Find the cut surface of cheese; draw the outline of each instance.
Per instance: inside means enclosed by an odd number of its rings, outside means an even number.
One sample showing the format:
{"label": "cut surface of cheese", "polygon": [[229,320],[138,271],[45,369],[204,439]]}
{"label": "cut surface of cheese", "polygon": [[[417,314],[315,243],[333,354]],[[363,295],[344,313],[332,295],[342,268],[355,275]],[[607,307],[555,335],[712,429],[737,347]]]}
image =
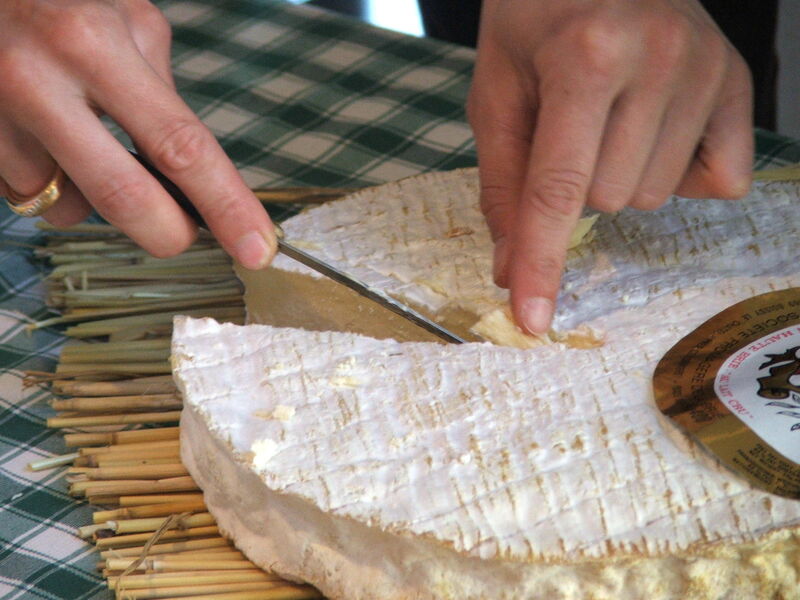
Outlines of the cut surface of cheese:
{"label": "cut surface of cheese", "polygon": [[[456,599],[501,598],[622,600],[800,598],[800,503],[757,490],[720,465],[659,413],[653,403],[650,378],[657,362],[672,345],[712,315],[745,298],[774,289],[800,286],[797,189],[793,184],[759,186],[744,202],[672,200],[663,211],[600,217],[588,243],[570,252],[556,326],[564,331],[582,326],[602,336],[602,346],[579,349],[558,342],[522,350],[478,343],[455,346],[263,325],[241,327],[181,318],[175,323],[173,371],[183,394],[182,456],[220,526],[253,561],[293,579],[310,581],[333,599]],[[284,224],[288,239],[306,241],[309,251],[366,282],[436,314],[484,316],[506,305],[506,293],[491,284],[491,242],[477,206],[477,180],[473,171],[415,178],[364,192],[298,216]],[[248,299],[258,319],[276,315],[268,305],[285,303],[285,319],[292,321],[290,305],[314,300],[274,297]],[[316,280],[302,267],[282,258],[274,271],[292,285]],[[313,326],[319,330],[338,320],[329,313]]]}

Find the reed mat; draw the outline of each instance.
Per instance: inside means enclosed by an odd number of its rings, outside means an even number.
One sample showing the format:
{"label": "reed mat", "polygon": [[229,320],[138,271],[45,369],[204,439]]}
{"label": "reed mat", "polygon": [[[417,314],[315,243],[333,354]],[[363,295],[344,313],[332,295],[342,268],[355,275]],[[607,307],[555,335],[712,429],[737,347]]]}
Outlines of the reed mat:
{"label": "reed mat", "polygon": [[48,385],[53,393],[50,403],[55,412],[47,426],[62,429],[68,453],[31,463],[30,469],[66,468],[70,494],[97,507],[92,521],[79,529],[79,534],[98,549],[98,566],[115,598],[129,600],[159,599],[302,600],[323,597],[315,588],[287,581],[252,564],[221,534],[212,515],[207,511],[202,493],[181,462],[179,447],[179,419],[182,401],[172,380],[169,359],[173,316],[184,314],[242,324],[245,318],[241,284],[234,275],[231,261],[210,236],[204,233],[188,251],[175,258],[155,260],[110,225],[83,225],[61,230],[45,226],[47,242],[34,253],[54,267],[45,280],[48,302],[62,314],[30,327],[64,326],[68,338],[54,373],[28,372],[28,385]]}

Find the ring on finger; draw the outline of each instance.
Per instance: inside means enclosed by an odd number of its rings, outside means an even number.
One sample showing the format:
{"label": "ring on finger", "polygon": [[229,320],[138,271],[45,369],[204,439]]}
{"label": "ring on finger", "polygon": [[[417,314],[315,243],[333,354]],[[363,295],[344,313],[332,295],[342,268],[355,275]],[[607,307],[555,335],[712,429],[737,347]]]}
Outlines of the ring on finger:
{"label": "ring on finger", "polygon": [[40,215],[53,206],[61,197],[66,177],[63,171],[58,164],[56,164],[54,173],[49,181],[42,190],[35,194],[31,195],[22,195],[16,192],[7,184],[7,203],[11,210],[16,214],[25,217],[35,217]]}

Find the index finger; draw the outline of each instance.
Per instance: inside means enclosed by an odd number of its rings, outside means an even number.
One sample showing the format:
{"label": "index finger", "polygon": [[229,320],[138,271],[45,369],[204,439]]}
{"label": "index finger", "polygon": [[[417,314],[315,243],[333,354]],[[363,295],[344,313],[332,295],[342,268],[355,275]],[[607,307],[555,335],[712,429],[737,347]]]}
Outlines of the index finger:
{"label": "index finger", "polygon": [[551,323],[570,237],[585,204],[613,99],[608,89],[602,91],[573,81],[556,90],[543,90],[540,103],[523,192],[518,204],[516,225],[513,234],[511,263],[509,270],[512,310],[516,323],[529,333],[547,333]]}
{"label": "index finger", "polygon": [[266,211],[250,190],[214,136],[168,84],[144,60],[134,61],[129,70],[111,69],[93,91],[95,101],[122,126],[149,160],[184,192],[203,216],[211,231],[226,250],[246,268],[261,268],[268,264],[275,252],[276,242],[272,225]]}

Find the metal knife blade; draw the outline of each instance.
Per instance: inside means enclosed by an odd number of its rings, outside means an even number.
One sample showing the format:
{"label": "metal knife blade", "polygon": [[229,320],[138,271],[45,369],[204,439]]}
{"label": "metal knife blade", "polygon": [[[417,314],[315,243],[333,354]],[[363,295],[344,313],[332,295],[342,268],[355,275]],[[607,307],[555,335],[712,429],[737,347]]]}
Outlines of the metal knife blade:
{"label": "metal knife blade", "polygon": [[448,342],[453,343],[464,343],[465,340],[429,319],[415,310],[383,293],[373,289],[362,282],[290,244],[283,239],[279,238],[278,243],[278,249],[285,255],[305,265],[323,275],[342,284],[393,312],[403,317]]}
{"label": "metal knife blade", "polygon": [[[329,278],[351,289],[372,301],[450,343],[464,343],[464,339],[436,323],[408,306],[381,292],[374,289],[327,263],[301,250],[285,240],[281,229],[277,226],[278,240],[278,251]],[[203,217],[178,186],[136,152],[130,152],[165,189],[189,216],[201,227],[208,229]]]}

